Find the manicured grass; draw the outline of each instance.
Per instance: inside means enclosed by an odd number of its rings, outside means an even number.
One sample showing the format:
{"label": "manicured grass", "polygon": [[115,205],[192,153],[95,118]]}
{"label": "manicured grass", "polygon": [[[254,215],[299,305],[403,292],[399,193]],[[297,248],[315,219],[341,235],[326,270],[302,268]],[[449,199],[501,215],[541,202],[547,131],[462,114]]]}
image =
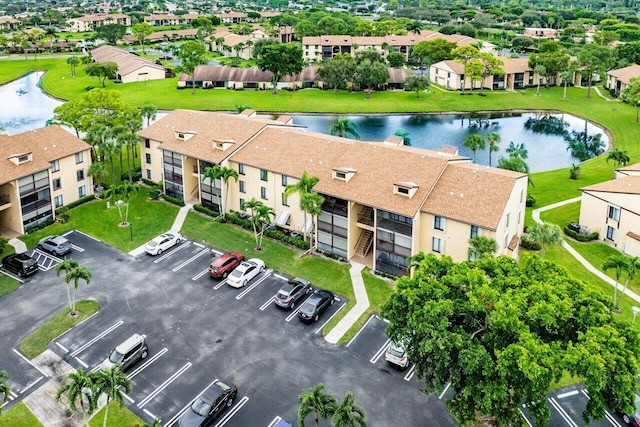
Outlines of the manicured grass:
{"label": "manicured grass", "polygon": [[[16,280],[10,277],[0,273],[0,296],[8,294],[12,292],[18,288],[20,283]],[[7,244],[4,251],[0,255],[0,262],[3,257],[7,255],[11,254],[15,252],[15,248]]]}
{"label": "manicured grass", "polygon": [[[263,240],[264,251],[258,253],[253,250],[255,243],[253,234],[237,227],[227,224],[220,224],[191,211],[187,216],[181,234],[227,251],[235,250],[243,253],[248,258],[255,257],[262,258],[267,266],[289,275],[302,277],[311,281],[314,286],[329,290],[348,299],[349,303],[341,312],[342,314],[334,318],[329,326],[334,326],[355,303],[355,298],[349,274],[349,265],[341,263],[318,256],[307,256],[300,258],[301,252],[268,239]],[[372,305],[371,311],[378,311],[381,304],[387,299],[391,292],[388,284],[384,280],[371,276],[368,272],[363,274]],[[353,327],[349,334],[353,334],[359,328]]]}
{"label": "manicured grass", "polygon": [[[114,427],[139,427],[145,423],[124,405],[121,405],[112,401],[109,406],[107,426]],[[103,423],[105,408],[103,408],[92,417],[89,423],[89,427],[102,427]]]}
{"label": "manicured grass", "polygon": [[[76,303],[77,316],[72,318],[68,315],[69,311],[68,307],[63,310],[26,337],[22,341],[17,348],[28,358],[33,359],[45,350],[49,342],[64,332],[70,329],[85,319],[97,312],[100,306],[98,302],[90,300],[82,301]],[[61,278],[59,286],[66,286]]]}
{"label": "manicured grass", "polygon": [[[148,201],[148,187],[140,186],[138,193],[132,196],[129,209],[129,221],[133,226],[133,241],[131,241],[131,231],[129,227],[119,227],[120,218],[117,208],[111,203],[110,209],[106,208],[107,201],[103,200],[93,201],[80,206],[70,211],[70,221],[65,224],[58,223],[39,231],[20,237],[29,248],[34,247],[42,237],[52,234],[61,234],[69,230],[76,229],[86,233],[115,247],[126,252],[138,247],[154,237],[170,229],[180,208],[163,201]],[[124,206],[122,210],[124,216]]]}
{"label": "manicured grass", "polygon": [[39,421],[31,412],[23,402],[18,402],[8,410],[0,415],[0,425],[10,427],[28,427],[43,426]]}
{"label": "manicured grass", "polygon": [[571,222],[578,222],[580,214],[580,202],[576,202],[561,206],[557,208],[542,212],[540,215],[542,221],[551,223],[559,225],[560,227],[564,227]]}

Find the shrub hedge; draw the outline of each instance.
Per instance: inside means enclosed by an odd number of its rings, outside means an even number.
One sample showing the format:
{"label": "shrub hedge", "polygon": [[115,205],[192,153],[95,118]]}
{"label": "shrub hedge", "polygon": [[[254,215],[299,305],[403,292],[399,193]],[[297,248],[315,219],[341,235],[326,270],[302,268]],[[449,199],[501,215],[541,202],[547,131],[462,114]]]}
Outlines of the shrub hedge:
{"label": "shrub hedge", "polygon": [[169,202],[182,207],[186,205],[185,204],[184,200],[172,197],[163,193],[161,197],[165,200]]}
{"label": "shrub hedge", "polygon": [[572,230],[567,226],[566,225],[563,229],[564,233],[570,237],[580,242],[587,242],[596,240],[600,237],[598,232],[594,232],[587,235],[583,235]]}
{"label": "shrub hedge", "polygon": [[195,211],[199,212],[212,217],[215,218],[219,216],[220,215],[219,213],[212,210],[199,204],[197,204],[193,206],[193,207]]}
{"label": "shrub hedge", "polygon": [[[95,196],[92,194],[83,197],[75,201],[65,205],[64,207],[68,209],[72,209],[76,207],[91,201],[95,199]],[[60,208],[56,211],[59,212]]]}
{"label": "shrub hedge", "polygon": [[520,247],[524,249],[533,251],[537,251],[542,249],[542,246],[537,242],[528,239],[523,237],[520,242]]}

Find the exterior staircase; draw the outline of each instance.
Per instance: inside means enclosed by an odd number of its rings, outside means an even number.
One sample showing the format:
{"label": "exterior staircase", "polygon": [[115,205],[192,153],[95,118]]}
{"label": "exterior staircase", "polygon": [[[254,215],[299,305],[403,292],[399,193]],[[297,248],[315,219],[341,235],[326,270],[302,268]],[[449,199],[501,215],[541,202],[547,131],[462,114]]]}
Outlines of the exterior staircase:
{"label": "exterior staircase", "polygon": [[373,237],[374,235],[372,231],[368,230],[362,230],[360,235],[356,244],[355,254],[358,256],[364,257],[368,254],[371,249],[373,245]]}
{"label": "exterior staircase", "polygon": [[358,222],[372,226],[374,225],[374,213],[373,208],[369,207],[370,206],[365,206],[358,215]]}

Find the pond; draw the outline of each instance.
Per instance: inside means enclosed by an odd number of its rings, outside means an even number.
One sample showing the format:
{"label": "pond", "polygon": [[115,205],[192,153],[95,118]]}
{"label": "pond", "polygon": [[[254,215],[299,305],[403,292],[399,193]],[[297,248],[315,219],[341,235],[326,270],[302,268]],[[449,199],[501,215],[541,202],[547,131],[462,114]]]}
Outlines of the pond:
{"label": "pond", "polygon": [[4,133],[11,135],[43,127],[45,126],[47,121],[53,118],[53,110],[63,103],[47,95],[41,89],[38,84],[44,72],[40,71],[31,73],[21,78],[7,84],[0,86],[0,125],[5,129]]}
{"label": "pond", "polygon": [[[532,172],[551,170],[567,167],[579,161],[567,149],[567,138],[573,132],[585,132],[591,136],[601,134],[605,145],[609,142],[604,130],[578,117],[566,114],[504,112],[488,114],[427,114],[387,115],[328,115],[294,114],[294,123],[306,127],[312,131],[328,134],[331,126],[341,116],[353,121],[362,139],[381,142],[400,128],[409,133],[412,147],[436,150],[443,145],[458,146],[460,155],[472,157],[472,152],[463,145],[464,138],[473,132],[484,136],[489,132],[497,132],[501,138],[498,151],[491,153],[493,166],[502,157],[507,156],[506,150],[510,143],[523,144],[528,152],[527,162]],[[45,126],[47,121],[53,117],[53,111],[61,102],[45,94],[38,84],[44,72],[35,72],[0,87],[0,124],[7,134],[14,134]],[[553,128],[532,129],[527,127],[527,121],[538,123],[547,119],[560,126],[562,133]],[[476,152],[476,163],[489,165],[489,150],[485,149]],[[157,120],[167,113],[159,112]]]}

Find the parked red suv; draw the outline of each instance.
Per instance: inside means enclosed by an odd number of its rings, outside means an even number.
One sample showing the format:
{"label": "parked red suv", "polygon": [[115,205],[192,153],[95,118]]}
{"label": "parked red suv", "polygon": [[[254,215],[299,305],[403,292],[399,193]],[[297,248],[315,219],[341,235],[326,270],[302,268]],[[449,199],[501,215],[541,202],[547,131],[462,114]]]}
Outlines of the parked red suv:
{"label": "parked red suv", "polygon": [[214,259],[210,265],[208,270],[211,277],[216,278],[226,278],[231,271],[241,263],[244,259],[244,255],[238,252],[233,251],[228,253],[223,254]]}

